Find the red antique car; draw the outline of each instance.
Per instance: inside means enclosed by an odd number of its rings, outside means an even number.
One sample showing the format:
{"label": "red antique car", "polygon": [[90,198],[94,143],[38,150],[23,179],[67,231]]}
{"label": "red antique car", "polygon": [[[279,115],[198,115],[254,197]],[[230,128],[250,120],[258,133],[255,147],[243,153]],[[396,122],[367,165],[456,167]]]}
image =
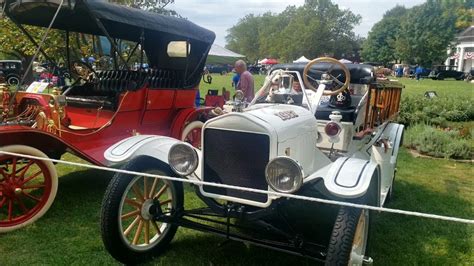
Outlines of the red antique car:
{"label": "red antique car", "polygon": [[[76,77],[75,82],[68,87],[53,89],[51,93],[42,93],[10,91],[4,86],[0,90],[2,101],[0,123],[0,150],[4,151],[58,159],[68,151],[95,165],[105,165],[104,151],[114,143],[129,136],[143,134],[163,135],[185,140],[196,146],[200,145],[200,129],[207,116],[208,108],[195,108],[195,98],[208,52],[215,38],[215,34],[184,19],[169,17],[100,1],[84,0],[27,0],[0,0],[5,8],[5,14],[26,34],[30,36],[24,25],[48,27],[64,32],[68,64]],[[57,175],[54,165],[50,162],[0,154],[0,233],[10,231],[34,222],[46,212],[54,200],[58,185]],[[71,49],[69,43],[78,32],[82,34],[105,36],[110,43],[115,69],[98,71],[79,60],[71,60]],[[142,65],[146,59],[151,68],[131,70],[120,49],[117,39],[136,45],[131,53],[138,53]]]}

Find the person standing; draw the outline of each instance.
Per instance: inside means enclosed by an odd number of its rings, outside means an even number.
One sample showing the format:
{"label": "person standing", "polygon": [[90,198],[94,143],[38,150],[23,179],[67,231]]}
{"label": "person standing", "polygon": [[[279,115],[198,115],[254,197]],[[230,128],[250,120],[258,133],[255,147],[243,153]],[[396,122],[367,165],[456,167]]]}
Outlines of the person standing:
{"label": "person standing", "polygon": [[240,79],[240,75],[239,73],[235,73],[235,74],[232,79],[232,86],[235,90],[236,89]]}
{"label": "person standing", "polygon": [[419,81],[423,72],[423,68],[421,66],[417,65],[416,69],[415,67],[415,72],[416,80]]}
{"label": "person standing", "polygon": [[236,73],[240,75],[240,78],[237,84],[237,89],[242,91],[244,94],[244,99],[249,102],[253,100],[254,96],[254,79],[252,75],[248,70],[247,72],[247,65],[243,60],[240,60],[236,61],[235,66]]}

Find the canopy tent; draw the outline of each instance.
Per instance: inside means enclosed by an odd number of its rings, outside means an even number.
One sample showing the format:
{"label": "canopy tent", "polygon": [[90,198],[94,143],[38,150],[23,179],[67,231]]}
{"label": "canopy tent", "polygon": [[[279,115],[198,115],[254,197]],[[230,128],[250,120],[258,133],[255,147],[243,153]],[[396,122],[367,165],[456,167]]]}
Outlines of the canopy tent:
{"label": "canopy tent", "polygon": [[216,44],[213,44],[209,52],[207,59],[206,64],[234,64],[238,59],[245,58],[245,56],[234,52]]}
{"label": "canopy tent", "polygon": [[351,61],[343,58],[338,61],[344,64],[350,64],[354,62]]}
{"label": "canopy tent", "polygon": [[267,65],[271,65],[278,64],[278,60],[276,59],[266,58],[257,62],[260,64]]}
{"label": "canopy tent", "polygon": [[293,63],[306,63],[310,62],[310,60],[304,56],[302,56],[296,60],[293,61]]}

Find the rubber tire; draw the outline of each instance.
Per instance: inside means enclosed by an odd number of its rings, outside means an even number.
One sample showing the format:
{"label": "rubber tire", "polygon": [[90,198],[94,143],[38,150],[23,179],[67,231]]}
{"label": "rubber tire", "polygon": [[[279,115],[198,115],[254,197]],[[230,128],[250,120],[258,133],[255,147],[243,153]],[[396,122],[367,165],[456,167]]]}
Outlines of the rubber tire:
{"label": "rubber tire", "polygon": [[[103,243],[107,251],[117,260],[125,264],[137,264],[145,262],[156,256],[160,255],[166,249],[176,233],[178,226],[172,225],[160,242],[150,249],[143,251],[138,251],[130,249],[127,244],[123,242],[118,222],[119,218],[119,208],[123,194],[129,183],[136,177],[133,175],[116,173],[110,182],[106,190],[102,203],[100,223],[101,223],[101,234]],[[134,158],[121,168],[130,171],[144,172],[152,170],[158,170],[163,172],[168,175],[171,174],[169,166],[149,156],[139,156]],[[176,200],[176,208],[183,208],[184,195],[182,183],[178,182],[172,182],[170,187],[173,191],[173,196]]]}
{"label": "rubber tire", "polygon": [[[41,209],[28,220],[22,223],[9,227],[0,227],[0,233],[4,233],[16,230],[31,224],[33,223],[43,216],[50,208],[56,196],[58,188],[58,177],[56,169],[54,165],[51,161],[43,161],[50,173],[51,179],[51,191],[45,204],[42,209]],[[34,156],[39,157],[48,158],[48,156],[41,151],[35,148],[29,146],[21,145],[11,145],[9,146],[5,146],[0,148],[2,151],[22,154]]]}
{"label": "rubber tire", "polygon": [[[8,85],[13,86],[11,85],[16,85],[20,82],[20,78],[16,76],[12,75],[14,76],[10,76],[6,78],[8,79],[6,80]],[[16,80],[16,83],[12,83],[12,80]]]}
{"label": "rubber tire", "polygon": [[[182,132],[181,137],[181,141],[184,141],[186,136],[194,129],[196,128],[200,128],[202,129],[204,125],[204,123],[200,121],[194,121],[185,126],[185,127]],[[198,148],[200,147],[196,147],[194,148]]]}
{"label": "rubber tire", "polygon": [[[352,249],[352,246],[356,229],[362,210],[358,208],[353,208],[342,206],[339,211],[336,219],[330,239],[325,264],[327,266],[331,266],[338,265],[336,266],[348,265]],[[369,222],[369,233],[370,231],[370,212],[369,215]],[[366,246],[366,254],[367,252],[367,244]],[[367,243],[369,238],[367,237]]]}

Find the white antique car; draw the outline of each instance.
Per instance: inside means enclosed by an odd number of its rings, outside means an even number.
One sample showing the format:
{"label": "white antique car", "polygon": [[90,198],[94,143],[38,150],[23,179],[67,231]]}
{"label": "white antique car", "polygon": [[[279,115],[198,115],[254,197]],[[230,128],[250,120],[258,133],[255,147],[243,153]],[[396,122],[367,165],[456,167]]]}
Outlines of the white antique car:
{"label": "white antique car", "polygon": [[[110,163],[123,164],[123,169],[276,192],[378,206],[382,206],[391,197],[398,153],[404,127],[390,121],[397,114],[402,86],[398,83],[374,77],[373,67],[367,65],[343,64],[332,58],[318,58],[307,64],[278,65],[267,77],[265,83],[247,108],[242,108],[242,102],[236,101],[234,111],[207,121],[202,130],[202,150],[197,150],[187,143],[167,137],[146,135],[134,136],[115,144],[106,151],[105,157]],[[372,262],[366,251],[369,230],[369,210],[351,208],[286,198],[281,195],[267,194],[203,185],[194,185],[197,194],[207,207],[192,209],[184,209],[183,183],[118,173],[110,183],[103,202],[101,222],[102,236],[106,248],[115,259],[125,263],[141,262],[161,253],[171,241],[179,226],[209,232],[233,239],[312,258],[330,265],[359,265]]]}

